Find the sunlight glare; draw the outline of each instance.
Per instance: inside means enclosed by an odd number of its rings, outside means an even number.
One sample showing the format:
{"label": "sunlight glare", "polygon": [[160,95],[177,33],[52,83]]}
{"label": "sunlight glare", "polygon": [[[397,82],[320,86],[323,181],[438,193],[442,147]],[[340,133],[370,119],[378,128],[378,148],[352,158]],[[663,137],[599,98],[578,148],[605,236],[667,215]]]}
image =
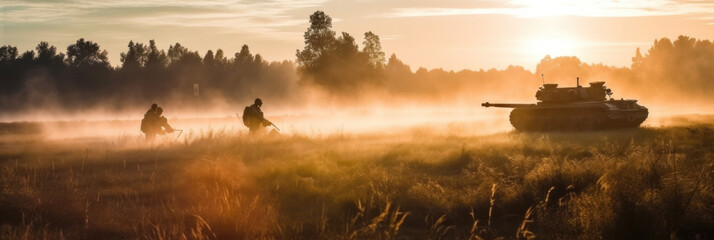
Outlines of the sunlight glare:
{"label": "sunlight glare", "polygon": [[577,47],[576,41],[574,39],[567,37],[536,37],[525,41],[524,47],[526,52],[529,57],[536,58],[539,60],[545,56],[550,55],[551,57],[562,56],[572,56],[576,55],[575,51]]}

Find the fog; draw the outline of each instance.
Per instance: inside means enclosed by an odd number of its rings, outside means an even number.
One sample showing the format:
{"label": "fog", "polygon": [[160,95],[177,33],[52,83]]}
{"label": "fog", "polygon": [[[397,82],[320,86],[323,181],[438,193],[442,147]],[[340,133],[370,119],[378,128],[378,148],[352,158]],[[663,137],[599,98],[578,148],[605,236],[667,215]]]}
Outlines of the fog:
{"label": "fog", "polygon": [[[313,138],[323,138],[365,135],[426,136],[443,136],[468,137],[514,131],[508,120],[510,109],[478,108],[404,108],[398,109],[390,108],[354,110],[329,110],[303,109],[304,113],[271,113],[271,107],[265,107],[266,117],[278,126],[283,136],[301,136]],[[143,134],[139,129],[141,112],[136,112],[133,118],[106,120],[113,117],[96,114],[94,119],[58,121],[51,120],[32,123],[39,125],[38,129],[12,131],[1,134],[5,140],[20,136],[47,140],[90,139],[106,138],[114,141],[143,142]],[[212,134],[226,136],[247,135],[248,130],[235,115],[216,116],[184,117],[168,114],[169,122],[178,132],[159,137],[159,141],[189,141]],[[646,128],[676,126],[685,126],[697,124],[710,123],[714,112],[713,108],[697,109],[682,109],[650,108],[650,116],[641,126]]]}
{"label": "fog", "polygon": [[681,36],[674,41],[664,38],[655,40],[648,50],[633,49],[632,67],[618,67],[582,62],[575,56],[544,56],[533,73],[520,66],[510,66],[505,69],[489,69],[450,71],[439,69],[413,68],[393,54],[386,59],[377,35],[367,32],[361,51],[354,37],[345,32],[339,36],[331,29],[330,18],[325,16],[310,19],[322,24],[313,24],[306,33],[305,48],[297,53],[297,61],[267,61],[258,54],[252,54],[246,45],[231,58],[220,49],[201,54],[177,43],[163,51],[151,41],[146,44],[130,41],[127,52],[122,53],[122,67],[112,68],[106,60],[106,54],[97,43],[81,39],[68,47],[67,56],[45,42],[20,55],[14,46],[0,46],[0,122],[32,122],[42,124],[43,135],[53,139],[101,136],[140,136],[139,122],[151,104],[156,103],[164,109],[164,115],[175,128],[184,130],[181,134],[198,134],[217,131],[239,135],[247,130],[239,120],[243,108],[252,104],[254,98],[262,98],[266,117],[280,127],[283,134],[298,134],[317,137],[338,134],[394,133],[417,129],[452,135],[478,135],[512,130],[508,120],[510,109],[482,108],[480,103],[535,103],[535,93],[543,83],[558,83],[560,87],[574,87],[578,77],[581,85],[586,86],[588,82],[601,81],[614,92],[612,98],[637,99],[640,104],[649,108],[650,116],[643,125],[654,127],[672,124],[671,117],[695,114],[714,114],[711,94],[714,90],[714,44],[710,41]]}

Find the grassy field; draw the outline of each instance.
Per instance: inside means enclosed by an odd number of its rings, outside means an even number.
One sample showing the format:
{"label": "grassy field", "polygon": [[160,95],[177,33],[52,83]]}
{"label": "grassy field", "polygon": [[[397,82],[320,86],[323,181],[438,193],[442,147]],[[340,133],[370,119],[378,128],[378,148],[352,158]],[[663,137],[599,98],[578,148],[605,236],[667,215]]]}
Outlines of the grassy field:
{"label": "grassy field", "polygon": [[432,131],[425,127],[389,134],[339,134],[311,137],[297,134],[279,137],[254,138],[225,131],[213,131],[150,143],[133,136],[91,139],[44,140],[40,137],[0,138],[0,239],[532,239],[714,239],[714,124],[714,117],[701,117],[675,126],[581,133],[529,133],[507,132],[483,136],[459,136]]}

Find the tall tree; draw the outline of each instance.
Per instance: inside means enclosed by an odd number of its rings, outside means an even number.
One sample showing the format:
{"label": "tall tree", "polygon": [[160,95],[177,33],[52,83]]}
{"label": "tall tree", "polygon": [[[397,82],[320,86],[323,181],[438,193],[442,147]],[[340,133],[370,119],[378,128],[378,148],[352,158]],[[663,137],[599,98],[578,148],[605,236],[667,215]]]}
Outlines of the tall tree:
{"label": "tall tree", "polygon": [[[369,45],[365,47],[370,52],[361,52],[353,37],[344,31],[337,39],[332,28],[331,18],[322,11],[317,11],[309,17],[311,25],[304,34],[305,46],[302,51],[298,50],[297,55],[298,70],[301,75],[301,80],[311,82],[343,96],[354,96],[354,89],[374,84],[379,82],[377,67],[383,68],[384,62],[384,55],[381,51],[381,47],[377,36],[370,32],[365,36],[369,37],[364,41]],[[374,56],[374,66],[370,62],[370,53]]]}
{"label": "tall tree", "polygon": [[398,75],[404,75],[411,74],[411,69],[409,65],[404,64],[401,60],[397,58],[396,54],[392,54],[390,57],[386,66],[387,71],[393,74]]}
{"label": "tall tree", "polygon": [[334,52],[330,52],[330,55],[343,57],[343,59],[347,59],[352,57],[359,53],[359,50],[354,38],[348,33],[342,31],[342,35],[335,43]]}
{"label": "tall tree", "polygon": [[135,43],[131,40],[128,45],[128,52],[120,54],[120,60],[122,63],[122,69],[127,70],[131,70],[140,68],[144,67],[147,60],[147,50],[145,46],[141,43]]}
{"label": "tall tree", "polygon": [[155,42],[153,39],[149,41],[148,51],[147,54],[147,58],[145,66],[147,69],[154,70],[165,68],[168,63],[168,58],[164,50],[159,50],[156,46]]}
{"label": "tall tree", "polygon": [[169,62],[170,64],[174,64],[178,62],[181,58],[188,53],[188,49],[184,47],[179,43],[177,43],[173,45],[170,45],[168,52],[168,56]]}
{"label": "tall tree", "polygon": [[203,60],[203,64],[206,66],[211,67],[215,66],[215,64],[214,55],[212,50],[208,50],[206,54],[204,55]]}
{"label": "tall tree", "polygon": [[109,68],[109,63],[107,59],[107,50],[101,50],[99,45],[91,41],[85,41],[84,38],[80,38],[76,43],[68,46],[67,49],[67,60],[70,66],[75,67],[95,66],[100,67]]}
{"label": "tall tree", "polygon": [[363,49],[362,51],[368,55],[371,66],[379,71],[385,67],[385,54],[382,49],[379,36],[370,31],[365,33],[365,39],[363,42]]}
{"label": "tall tree", "polygon": [[30,50],[25,52],[18,58],[23,65],[28,66],[34,65],[35,56],[35,52]]}
{"label": "tall tree", "polygon": [[248,65],[252,63],[253,63],[254,59],[253,55],[250,52],[248,45],[244,44],[241,48],[240,52],[236,53],[235,56],[235,64],[240,65]]}
{"label": "tall tree", "polygon": [[171,66],[186,65],[191,65],[202,64],[202,59],[197,51],[190,51],[185,47],[177,43],[169,47],[168,54],[168,58]]}
{"label": "tall tree", "polygon": [[[2,96],[6,93],[16,93],[19,88],[22,84],[21,74],[24,69],[20,69],[16,64],[17,60],[18,52],[17,48],[9,45],[5,45],[0,47],[0,94],[0,101],[2,100]],[[2,106],[4,110],[12,106]]]}
{"label": "tall tree", "polygon": [[222,49],[218,49],[214,57],[214,61],[215,61],[217,65],[224,66],[228,63],[228,59],[225,57],[224,52]]}
{"label": "tall tree", "polygon": [[56,47],[49,45],[48,42],[43,41],[36,46],[37,53],[37,62],[42,65],[49,66],[51,65],[56,66],[61,65],[65,57],[63,53],[57,54]]}
{"label": "tall tree", "polygon": [[306,71],[310,71],[315,68],[320,57],[324,55],[326,52],[330,51],[336,40],[335,33],[332,29],[332,19],[322,11],[317,11],[310,16],[310,26],[304,34],[304,39],[305,46],[303,51],[297,50],[296,57],[297,55],[297,62],[299,65],[299,70]]}
{"label": "tall tree", "polygon": [[631,67],[633,70],[640,67],[642,64],[644,58],[642,54],[641,53],[639,46],[636,50],[636,52],[635,57],[632,58],[632,62]]}
{"label": "tall tree", "polygon": [[18,55],[18,51],[17,48],[9,45],[4,46],[0,47],[0,62],[9,61],[11,61],[16,59]]}
{"label": "tall tree", "polygon": [[[577,77],[586,75],[587,65],[582,63],[580,59],[574,56],[561,56],[553,58],[548,55],[537,64],[536,69],[536,74],[544,74],[546,82],[565,84],[565,83],[574,85]],[[588,81],[587,79],[583,79],[583,81]]]}

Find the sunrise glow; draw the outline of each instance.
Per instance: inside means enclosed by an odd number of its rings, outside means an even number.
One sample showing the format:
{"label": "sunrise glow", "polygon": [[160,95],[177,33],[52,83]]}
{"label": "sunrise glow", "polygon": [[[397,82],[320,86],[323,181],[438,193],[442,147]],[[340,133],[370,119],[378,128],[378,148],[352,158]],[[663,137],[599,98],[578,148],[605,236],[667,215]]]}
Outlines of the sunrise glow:
{"label": "sunrise glow", "polygon": [[714,0],[90,0],[0,0],[0,239],[277,239],[349,239],[353,240],[442,239],[714,239]]}
{"label": "sunrise glow", "polygon": [[578,48],[578,41],[574,39],[567,37],[559,37],[540,36],[529,38],[524,40],[524,50],[530,58],[538,59],[548,55],[553,57],[558,56],[576,56]]}

